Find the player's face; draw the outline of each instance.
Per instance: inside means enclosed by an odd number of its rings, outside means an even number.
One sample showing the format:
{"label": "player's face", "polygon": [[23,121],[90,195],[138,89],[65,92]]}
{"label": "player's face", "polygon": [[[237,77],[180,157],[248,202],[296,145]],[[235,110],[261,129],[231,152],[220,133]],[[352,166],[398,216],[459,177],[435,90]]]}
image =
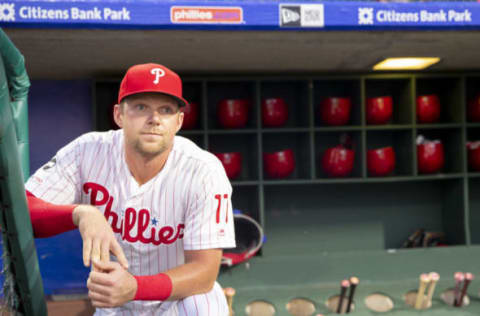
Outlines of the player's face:
{"label": "player's face", "polygon": [[115,121],[124,131],[124,135],[127,146],[143,156],[148,157],[154,157],[162,153],[172,146],[174,137],[182,125],[184,115],[179,109],[178,102],[173,98],[169,96],[157,93],[141,93],[127,98],[122,106],[115,105]]}

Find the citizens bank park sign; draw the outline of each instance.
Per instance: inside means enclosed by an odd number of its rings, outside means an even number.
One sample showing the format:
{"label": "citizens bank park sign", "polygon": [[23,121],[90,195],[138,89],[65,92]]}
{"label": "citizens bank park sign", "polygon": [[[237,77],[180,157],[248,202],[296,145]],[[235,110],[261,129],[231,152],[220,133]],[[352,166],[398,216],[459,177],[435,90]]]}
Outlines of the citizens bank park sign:
{"label": "citizens bank park sign", "polygon": [[96,1],[92,0],[74,1],[49,1],[45,0],[5,1],[0,0],[0,26],[33,27],[114,28],[185,29],[199,28],[216,30],[233,29],[273,30],[302,29],[368,30],[385,29],[480,29],[480,2],[423,2],[401,3],[356,2],[343,2],[339,1],[325,2],[310,1],[305,3],[284,1],[210,1],[180,1],[138,0],[134,1],[122,0]]}

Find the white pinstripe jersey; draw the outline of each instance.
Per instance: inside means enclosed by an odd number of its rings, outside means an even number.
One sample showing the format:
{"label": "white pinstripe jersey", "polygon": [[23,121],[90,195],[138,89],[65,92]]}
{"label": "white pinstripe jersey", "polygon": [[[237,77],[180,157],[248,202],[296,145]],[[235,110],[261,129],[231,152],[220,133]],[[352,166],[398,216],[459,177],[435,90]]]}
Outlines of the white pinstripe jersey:
{"label": "white pinstripe jersey", "polygon": [[[184,250],[193,250],[235,247],[235,242],[231,199],[232,189],[221,163],[215,156],[201,149],[188,139],[176,135],[173,147],[163,168],[156,176],[140,187],[131,174],[125,161],[123,130],[105,132],[92,132],[81,136],[60,150],[55,157],[32,175],[25,187],[37,197],[55,204],[92,204],[102,211],[109,222],[129,262],[129,271],[134,275],[151,275],[163,272],[184,263]],[[132,301],[120,308],[112,309],[97,309],[96,315],[177,315],[176,302],[144,301]]]}

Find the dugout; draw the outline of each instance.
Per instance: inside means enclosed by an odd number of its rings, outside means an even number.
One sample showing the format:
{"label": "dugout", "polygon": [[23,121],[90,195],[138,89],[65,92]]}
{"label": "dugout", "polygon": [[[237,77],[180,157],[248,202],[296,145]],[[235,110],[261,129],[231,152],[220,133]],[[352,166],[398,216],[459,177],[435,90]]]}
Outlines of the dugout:
{"label": "dugout", "polygon": [[[382,293],[390,297],[395,307],[384,315],[410,315],[419,313],[405,303],[404,294],[418,287],[419,273],[435,271],[441,275],[432,306],[424,315],[476,315],[480,309],[478,283],[473,281],[469,289],[470,305],[460,309],[444,303],[440,294],[453,286],[453,273],[459,271],[480,272],[477,262],[480,256],[479,205],[480,173],[470,168],[467,142],[480,139],[480,124],[469,120],[468,104],[480,93],[480,60],[477,55],[480,6],[476,2],[364,3],[307,1],[304,5],[322,5],[325,19],[306,26],[281,19],[280,2],[232,1],[223,5],[241,8],[242,18],[238,23],[186,23],[180,15],[172,15],[171,3],[155,2],[158,21],[147,13],[147,0],[135,4],[117,0],[118,20],[93,20],[93,2],[84,1],[85,19],[59,19],[64,11],[71,13],[73,4],[69,1],[42,2],[15,1],[15,20],[1,22],[2,28],[23,54],[32,83],[29,96],[30,166],[32,171],[50,159],[58,148],[84,131],[111,129],[110,111],[115,99],[121,74],[129,65],[152,60],[165,64],[183,75],[186,99],[198,103],[200,113],[196,127],[179,133],[212,151],[240,151],[243,155],[242,172],[233,182],[233,205],[258,220],[264,228],[267,239],[260,253],[249,262],[221,272],[220,283],[237,289],[234,301],[235,315],[244,315],[247,304],[258,299],[273,303],[277,315],[289,315],[286,306],[291,299],[306,298],[312,302],[315,313],[329,314],[327,300],[340,292],[340,280],[356,274],[361,282],[357,290],[354,315],[372,315],[365,302],[369,294]],[[46,294],[55,296],[84,293],[87,271],[81,265],[79,233],[72,232],[61,236],[35,241]],[[355,148],[354,170],[346,177],[329,177],[322,168],[322,158],[327,148],[337,145],[342,133],[350,134]],[[423,174],[418,169],[416,140],[418,135],[441,140],[445,150],[445,165],[439,173]],[[216,106],[224,98],[245,98],[253,102],[245,128],[225,129],[217,121]],[[424,71],[372,72],[371,67],[382,58],[399,56],[439,56],[441,62]],[[353,105],[348,124],[328,127],[319,117],[319,106],[325,98],[336,95],[349,96]],[[263,152],[293,149],[296,165],[294,172],[284,179],[273,179],[264,172]],[[371,176],[368,169],[368,150],[391,145],[396,152],[396,168],[386,177]],[[262,122],[261,100],[280,96],[288,104],[289,118],[284,126],[267,128]],[[367,98],[392,95],[395,112],[387,124],[373,125],[367,122]],[[443,113],[438,122],[423,124],[416,119],[416,102],[418,95],[438,95]],[[445,234],[444,246],[399,249],[410,235],[420,228]],[[420,20],[424,12],[447,12],[447,21],[442,21],[441,14],[419,21],[397,21],[395,12],[417,12]],[[373,24],[358,25],[360,8],[370,8],[379,14]],[[39,7],[53,10],[58,19],[42,19]],[[469,22],[466,14],[448,19],[448,11],[472,13]],[[130,23],[120,12],[122,6],[132,11]],[[206,1],[193,4],[176,1],[177,6],[207,6]],[[298,2],[284,5],[300,11]]]}

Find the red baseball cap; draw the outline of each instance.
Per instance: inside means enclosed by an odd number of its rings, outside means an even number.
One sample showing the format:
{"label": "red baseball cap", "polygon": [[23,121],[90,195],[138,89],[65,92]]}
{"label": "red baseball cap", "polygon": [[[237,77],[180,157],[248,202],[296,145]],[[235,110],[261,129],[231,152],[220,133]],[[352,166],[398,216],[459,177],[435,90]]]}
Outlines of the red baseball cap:
{"label": "red baseball cap", "polygon": [[143,64],[135,65],[129,68],[121,82],[118,97],[118,104],[127,96],[139,93],[148,92],[156,92],[165,94],[174,97],[179,102],[179,106],[184,106],[189,103],[182,97],[182,82],[180,77],[175,72],[160,64],[149,63],[147,64]]}

